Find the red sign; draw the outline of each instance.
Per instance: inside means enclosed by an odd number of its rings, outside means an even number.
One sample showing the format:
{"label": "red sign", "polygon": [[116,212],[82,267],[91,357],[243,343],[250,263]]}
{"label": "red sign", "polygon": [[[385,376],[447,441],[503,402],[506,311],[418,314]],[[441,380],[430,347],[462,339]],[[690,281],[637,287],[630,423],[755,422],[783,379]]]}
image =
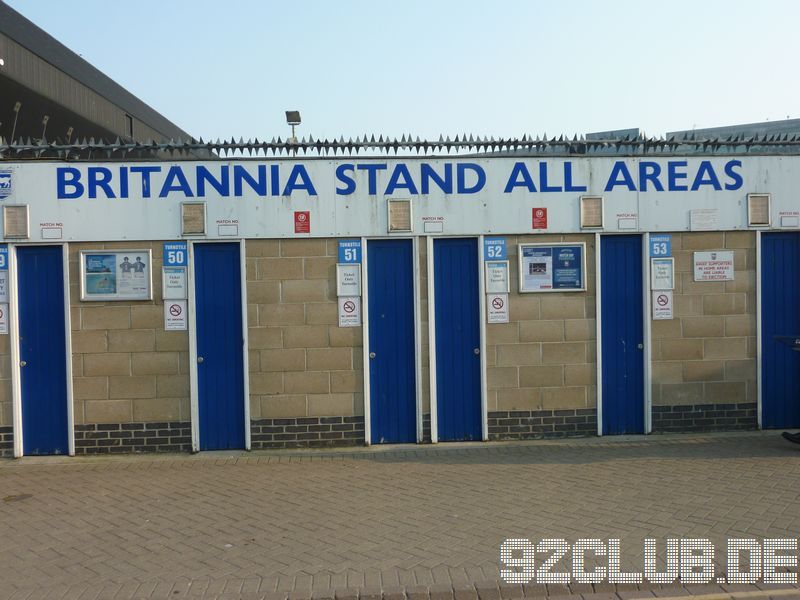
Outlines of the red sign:
{"label": "red sign", "polygon": [[295,233],[310,233],[310,211],[294,211],[294,227]]}
{"label": "red sign", "polygon": [[547,208],[539,207],[541,208],[532,208],[532,229],[547,229]]}

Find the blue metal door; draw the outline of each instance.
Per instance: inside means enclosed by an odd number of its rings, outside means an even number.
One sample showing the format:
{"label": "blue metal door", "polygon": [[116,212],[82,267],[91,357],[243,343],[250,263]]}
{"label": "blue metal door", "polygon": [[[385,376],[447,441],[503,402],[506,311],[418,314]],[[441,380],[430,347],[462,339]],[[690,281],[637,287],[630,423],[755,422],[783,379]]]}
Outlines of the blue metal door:
{"label": "blue metal door", "polygon": [[800,351],[792,351],[791,344],[800,338],[800,257],[800,233],[762,233],[761,275],[762,405],[762,428],[800,428]]}
{"label": "blue metal door", "polygon": [[68,454],[68,410],[66,344],[62,246],[29,247],[16,248],[18,279],[19,329],[23,454],[28,455]]}
{"label": "blue metal door", "polygon": [[439,441],[476,440],[482,439],[481,396],[479,282],[477,239],[436,239],[434,243],[435,322],[436,344],[436,377],[438,436]]}
{"label": "blue metal door", "polygon": [[370,427],[372,443],[404,443],[416,441],[416,410],[413,260],[412,240],[370,240],[368,244],[369,357],[370,391]]}
{"label": "blue metal door", "polygon": [[243,361],[244,344],[243,335],[240,261],[240,247],[238,243],[194,244],[194,262],[195,288],[199,425],[199,444],[201,450],[244,449],[245,443]]}
{"label": "blue metal door", "polygon": [[601,236],[602,372],[602,429],[604,434],[629,434],[644,433],[644,383],[643,320],[642,239],[637,235]]}

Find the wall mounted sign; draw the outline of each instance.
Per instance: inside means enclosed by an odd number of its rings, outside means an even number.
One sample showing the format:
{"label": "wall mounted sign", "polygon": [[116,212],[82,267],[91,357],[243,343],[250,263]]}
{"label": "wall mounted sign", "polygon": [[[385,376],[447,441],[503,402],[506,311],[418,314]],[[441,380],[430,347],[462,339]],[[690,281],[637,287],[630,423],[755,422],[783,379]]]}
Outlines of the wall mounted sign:
{"label": "wall mounted sign", "polygon": [[187,330],[187,300],[170,300],[164,302],[164,325],[166,331]]}
{"label": "wall mounted sign", "polygon": [[650,257],[671,257],[671,244],[672,234],[651,234],[649,239],[650,251]]}
{"label": "wall mounted sign", "polygon": [[8,275],[8,246],[4,244],[0,246],[0,303],[5,303],[9,302]]}
{"label": "wall mounted sign", "polygon": [[81,284],[81,301],[107,301],[152,300],[151,273],[152,256],[149,249],[115,251],[106,250],[92,251],[81,251],[80,258]]}
{"label": "wall mounted sign", "polygon": [[354,296],[350,297],[344,296],[338,298],[338,327],[356,327],[361,325],[361,300],[359,296]]}
{"label": "wall mounted sign", "polygon": [[674,289],[674,258],[651,258],[651,289],[656,290],[670,290]]}
{"label": "wall mounted sign", "polygon": [[693,252],[694,274],[694,281],[729,281],[734,279],[734,251],[712,251],[710,252]]}
{"label": "wall mounted sign", "polygon": [[361,296],[361,264],[345,263],[347,264],[337,264],[336,268],[337,296]]}
{"label": "wall mounted sign", "polygon": [[519,266],[520,292],[560,292],[581,291],[585,290],[585,244],[562,243],[564,244],[519,244]]}
{"label": "wall mounted sign", "polygon": [[357,239],[358,240],[340,240],[338,243],[338,263],[362,263],[361,254],[362,256],[361,240]]}
{"label": "wall mounted sign", "polygon": [[507,256],[506,238],[502,237],[484,237],[484,260],[505,260]]}
{"label": "wall mounted sign", "polygon": [[537,207],[532,209],[532,229],[547,229],[548,225],[547,208],[545,207]]}
{"label": "wall mounted sign", "polygon": [[666,290],[662,291],[652,291],[652,302],[653,320],[670,320],[674,318],[673,311],[673,290]]}
{"label": "wall mounted sign", "polygon": [[487,294],[506,294],[510,291],[509,274],[509,261],[505,260],[500,261],[495,260],[484,262],[486,275],[485,282],[485,289]]}
{"label": "wall mounted sign", "polygon": [[186,267],[174,267],[164,266],[162,269],[162,298],[166,300],[169,299],[186,299],[188,295]]}
{"label": "wall mounted sign", "polygon": [[487,323],[509,323],[508,294],[502,293],[504,294],[487,294]]}

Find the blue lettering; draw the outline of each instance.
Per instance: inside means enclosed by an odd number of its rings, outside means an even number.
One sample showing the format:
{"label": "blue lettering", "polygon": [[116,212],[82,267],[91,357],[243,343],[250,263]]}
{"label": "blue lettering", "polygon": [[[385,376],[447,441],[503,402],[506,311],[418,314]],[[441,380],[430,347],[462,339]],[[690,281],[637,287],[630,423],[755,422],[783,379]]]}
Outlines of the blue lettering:
{"label": "blue lettering", "polygon": [[279,165],[270,165],[270,192],[272,196],[280,196],[280,184],[279,169]]}
{"label": "blue lettering", "polygon": [[120,167],[120,198],[128,198],[129,190],[128,167]]}
{"label": "blue lettering", "polygon": [[652,183],[655,191],[664,191],[663,186],[659,179],[661,172],[661,167],[658,163],[649,161],[643,161],[639,163],[639,183],[641,191],[648,191],[648,182]]}
{"label": "blue lettering", "polygon": [[199,166],[196,168],[197,188],[197,197],[205,197],[206,181],[222,196],[229,196],[230,191],[229,184],[229,173],[227,164],[220,167],[220,178],[218,181],[205,166]]}
{"label": "blue lettering", "polygon": [[536,192],[537,190],[529,172],[525,164],[521,162],[518,162],[514,164],[506,185],[504,189],[504,193],[511,193],[515,187],[525,187],[530,192]]}
{"label": "blue lettering", "polygon": [[[457,193],[462,194],[471,194],[479,192],[484,187],[486,180],[486,173],[480,165],[473,163],[459,163],[457,166]],[[466,184],[466,171],[473,171],[477,177],[476,183],[469,188]]]}
{"label": "blue lettering", "polygon": [[445,194],[453,194],[453,182],[452,163],[444,163],[444,179],[439,176],[430,164],[422,163],[421,168],[421,186],[422,194],[428,194],[430,190],[430,183],[431,179]]}
{"label": "blue lettering", "polygon": [[164,182],[159,193],[159,197],[162,198],[167,197],[168,194],[173,191],[182,192],[185,197],[193,197],[192,191],[180,166],[171,166],[168,171]]}
{"label": "blue lettering", "polygon": [[542,192],[559,192],[563,191],[561,186],[549,186],[547,179],[548,179],[547,174],[548,166],[547,162],[539,162],[540,188]]}
{"label": "blue lettering", "polygon": [[87,179],[88,194],[89,198],[97,198],[97,187],[101,188],[107,198],[116,198],[110,184],[112,177],[110,169],[103,167],[89,167]]}
{"label": "blue lettering", "polygon": [[688,176],[685,171],[678,171],[678,168],[685,168],[687,165],[687,161],[668,161],[668,191],[688,191],[688,186],[684,184],[677,184],[678,180],[685,180]]}
{"label": "blue lettering", "polygon": [[722,189],[718,178],[709,160],[701,161],[700,166],[691,187],[691,191],[697,191],[701,185],[711,185],[714,189],[718,191]]}
{"label": "blue lettering", "polygon": [[583,192],[587,191],[587,186],[583,185],[573,185],[572,178],[572,164],[569,160],[564,163],[564,190],[567,192]]}
{"label": "blue lettering", "polygon": [[734,167],[741,167],[743,163],[739,160],[729,160],[725,166],[725,174],[729,177],[731,182],[725,184],[725,190],[737,190],[741,188],[743,184],[743,179],[742,175],[734,170]]}
{"label": "blue lettering", "polygon": [[267,196],[267,186],[266,165],[257,165],[257,179],[251,175],[244,165],[233,165],[234,194],[235,198],[243,196],[243,183],[245,183],[259,196]]}
{"label": "blue lettering", "polygon": [[373,164],[359,164],[357,167],[358,170],[365,170],[368,174],[368,195],[377,195],[377,171],[388,169],[386,163],[375,163]]}
{"label": "blue lettering", "polygon": [[[78,198],[84,194],[84,185],[80,183],[81,175],[80,171],[76,168],[68,167],[61,167],[56,169],[57,181],[57,195],[58,199],[73,199]],[[67,191],[69,187],[73,191]]]}
{"label": "blue lettering", "polygon": [[354,173],[355,168],[353,164],[342,164],[337,167],[335,172],[337,180],[345,184],[344,188],[336,187],[336,195],[350,195],[354,193],[356,189],[356,181],[349,175],[346,172]]}
{"label": "blue lettering", "polygon": [[[412,179],[408,167],[404,164],[400,163],[395,166],[386,188],[385,195],[390,195],[394,193],[396,189],[407,189],[410,194],[418,194],[417,188]],[[402,175],[402,183],[400,180]]]}
{"label": "blue lettering", "polygon": [[[304,165],[295,165],[292,169],[282,195],[285,196],[289,196],[294,190],[305,190],[310,196],[316,196],[317,194]],[[302,181],[298,184],[298,179]]]}
{"label": "blue lettering", "polygon": [[161,166],[144,166],[142,167],[130,167],[130,173],[140,173],[142,178],[142,185],[141,183],[142,195],[145,198],[151,198],[151,181],[150,176],[152,173],[161,172]]}
{"label": "blue lettering", "polygon": [[608,192],[613,190],[613,188],[619,185],[623,185],[627,187],[629,191],[636,191],[636,187],[627,166],[624,161],[615,161],[611,174],[604,189],[604,191]]}

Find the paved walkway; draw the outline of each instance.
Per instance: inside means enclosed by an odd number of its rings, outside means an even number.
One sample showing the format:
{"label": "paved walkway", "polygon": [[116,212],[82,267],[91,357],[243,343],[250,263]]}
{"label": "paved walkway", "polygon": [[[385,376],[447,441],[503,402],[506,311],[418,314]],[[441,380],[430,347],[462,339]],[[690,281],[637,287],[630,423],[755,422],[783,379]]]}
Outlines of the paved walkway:
{"label": "paved walkway", "polygon": [[[800,448],[781,440],[778,432],[609,438],[548,442],[401,447],[333,452],[282,452],[88,458],[33,458],[0,461],[0,598],[176,598],[200,596],[227,598],[311,598],[353,598],[359,588],[365,600],[395,600],[415,594],[445,599],[468,600],[484,589],[481,600],[527,594],[612,594],[635,590],[638,586],[507,586],[498,589],[500,544],[507,538],[622,539],[623,570],[642,570],[643,538],[703,537],[723,548],[727,537],[796,538],[800,535]],[[670,595],[687,591],[656,587],[645,594]],[[712,586],[714,593],[734,589]]]}

